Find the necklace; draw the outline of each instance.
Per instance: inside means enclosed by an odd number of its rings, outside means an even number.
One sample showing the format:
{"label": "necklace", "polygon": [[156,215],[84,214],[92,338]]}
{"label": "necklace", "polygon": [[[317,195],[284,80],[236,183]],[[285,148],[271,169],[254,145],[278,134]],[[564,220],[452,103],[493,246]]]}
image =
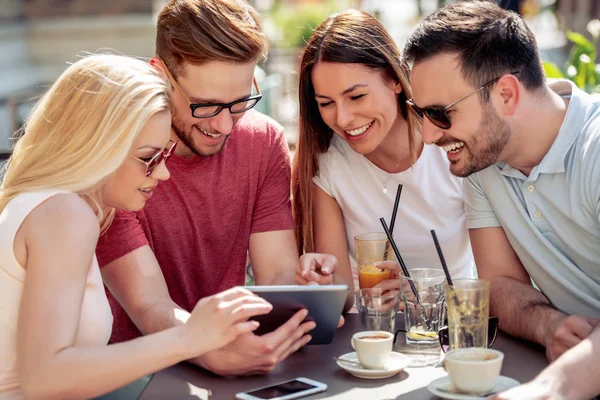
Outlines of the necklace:
{"label": "necklace", "polygon": [[[391,173],[387,173],[386,171],[386,175],[387,175],[384,181],[382,182],[383,184],[382,192],[385,194],[387,194],[388,193],[387,184],[391,176]],[[401,163],[397,163],[393,170],[396,170],[400,164]]]}
{"label": "necklace", "polygon": [[388,181],[390,177],[389,173],[388,175],[383,183],[382,193],[387,194],[388,192],[387,186],[386,186]]}

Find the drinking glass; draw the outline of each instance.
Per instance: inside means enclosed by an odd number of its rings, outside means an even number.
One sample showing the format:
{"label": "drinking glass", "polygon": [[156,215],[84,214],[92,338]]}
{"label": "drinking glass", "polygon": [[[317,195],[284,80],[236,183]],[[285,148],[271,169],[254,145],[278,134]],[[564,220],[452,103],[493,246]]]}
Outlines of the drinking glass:
{"label": "drinking glass", "polygon": [[359,284],[359,289],[371,288],[383,280],[392,278],[391,271],[377,268],[375,265],[376,262],[394,260],[395,258],[388,239],[385,233],[373,232],[375,233],[365,233],[355,236],[354,241],[355,241],[356,257],[358,266]]}
{"label": "drinking glass", "polygon": [[361,289],[355,292],[355,299],[363,330],[368,331],[385,331],[394,334],[395,321],[400,299],[397,291],[392,291],[375,288],[369,288],[367,289]]}
{"label": "drinking glass", "polygon": [[[430,344],[438,342],[438,331],[441,327],[444,320],[444,304],[445,294],[444,289],[445,275],[442,270],[431,268],[414,268],[409,270],[410,277],[401,276],[401,290],[404,307],[406,338],[406,344]],[[418,299],[415,295],[414,291],[418,292]]]}
{"label": "drinking glass", "polygon": [[448,320],[448,329],[450,350],[473,347],[479,347],[486,348],[488,344],[488,328],[490,288],[491,284],[488,280],[480,279],[454,279],[452,285],[445,285]]}

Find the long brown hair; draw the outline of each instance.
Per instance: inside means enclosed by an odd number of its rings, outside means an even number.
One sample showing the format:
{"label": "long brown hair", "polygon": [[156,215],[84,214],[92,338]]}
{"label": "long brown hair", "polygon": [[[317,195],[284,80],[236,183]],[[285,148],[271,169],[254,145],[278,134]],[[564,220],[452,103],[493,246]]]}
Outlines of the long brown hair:
{"label": "long brown hair", "polygon": [[318,155],[328,150],[333,134],[320,115],[311,78],[311,72],[314,65],[319,62],[330,62],[360,64],[381,73],[386,80],[400,83],[403,90],[398,96],[398,107],[408,126],[410,155],[414,164],[416,158],[414,126],[417,122],[407,111],[406,100],[412,96],[409,84],[409,69],[407,64],[403,63],[400,50],[380,22],[368,13],[356,10],[347,10],[328,17],[315,31],[309,40],[303,52],[299,76],[299,135],[292,176],[293,210],[296,223],[296,238],[300,253],[314,251],[312,199],[312,178],[319,173]]}

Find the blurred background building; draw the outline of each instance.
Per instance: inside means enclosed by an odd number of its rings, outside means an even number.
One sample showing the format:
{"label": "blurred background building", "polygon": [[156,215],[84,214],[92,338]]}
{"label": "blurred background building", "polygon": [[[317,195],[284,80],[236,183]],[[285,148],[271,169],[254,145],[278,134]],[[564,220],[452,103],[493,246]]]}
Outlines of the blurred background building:
{"label": "blurred background building", "polygon": [[[9,153],[14,141],[13,135],[19,128],[35,100],[58,76],[67,66],[87,52],[114,51],[128,55],[147,58],[153,55],[156,15],[167,0],[0,0],[0,161]],[[297,95],[296,91],[298,62],[301,49],[314,28],[331,12],[351,7],[364,9],[378,17],[401,46],[410,32],[421,19],[443,5],[444,0],[250,0],[251,4],[259,10],[272,44],[269,60],[256,73],[265,96],[258,106],[261,111],[270,115],[285,127],[290,145],[294,146],[296,138]],[[586,25],[591,19],[600,17],[600,0],[498,0],[504,6],[518,8],[535,33],[542,50],[542,57],[562,65],[567,58],[568,46],[565,36],[567,28],[586,34]]]}
{"label": "blurred background building", "polygon": [[0,0],[0,152],[8,152],[12,146],[11,136],[21,125],[35,99],[45,90],[72,61],[85,52],[93,52],[103,48],[110,48],[121,53],[146,57],[152,55],[154,43],[154,1],[148,0]]}

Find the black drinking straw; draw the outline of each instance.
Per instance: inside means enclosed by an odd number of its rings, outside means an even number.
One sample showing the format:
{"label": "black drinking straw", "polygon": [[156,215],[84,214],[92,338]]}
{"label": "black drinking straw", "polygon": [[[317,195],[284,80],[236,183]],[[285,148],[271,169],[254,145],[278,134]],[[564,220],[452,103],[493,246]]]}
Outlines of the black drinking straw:
{"label": "black drinking straw", "polygon": [[390,228],[390,233],[393,234],[395,225],[395,222],[399,205],[399,203],[402,191],[403,185],[399,183],[397,190],[395,201],[392,214],[390,221],[389,230]]}
{"label": "black drinking straw", "polygon": [[[394,235],[393,234],[395,223],[396,218],[403,185],[399,183],[397,190],[394,204],[392,214],[390,221],[389,229],[390,231],[390,235]],[[389,241],[385,248],[384,255],[384,259],[386,260],[388,259],[388,255],[390,251],[390,244]]]}
{"label": "black drinking straw", "polygon": [[442,252],[441,247],[437,238],[437,236],[433,228],[430,232],[433,238],[438,255],[444,271],[445,275],[446,275],[447,283],[451,286],[453,285],[445,259]]}
{"label": "black drinking straw", "polygon": [[418,303],[420,303],[420,299],[417,291],[411,279],[407,268],[402,258],[396,245],[392,235],[383,217],[379,219],[385,232],[396,257],[406,278],[408,278],[409,283]]}

